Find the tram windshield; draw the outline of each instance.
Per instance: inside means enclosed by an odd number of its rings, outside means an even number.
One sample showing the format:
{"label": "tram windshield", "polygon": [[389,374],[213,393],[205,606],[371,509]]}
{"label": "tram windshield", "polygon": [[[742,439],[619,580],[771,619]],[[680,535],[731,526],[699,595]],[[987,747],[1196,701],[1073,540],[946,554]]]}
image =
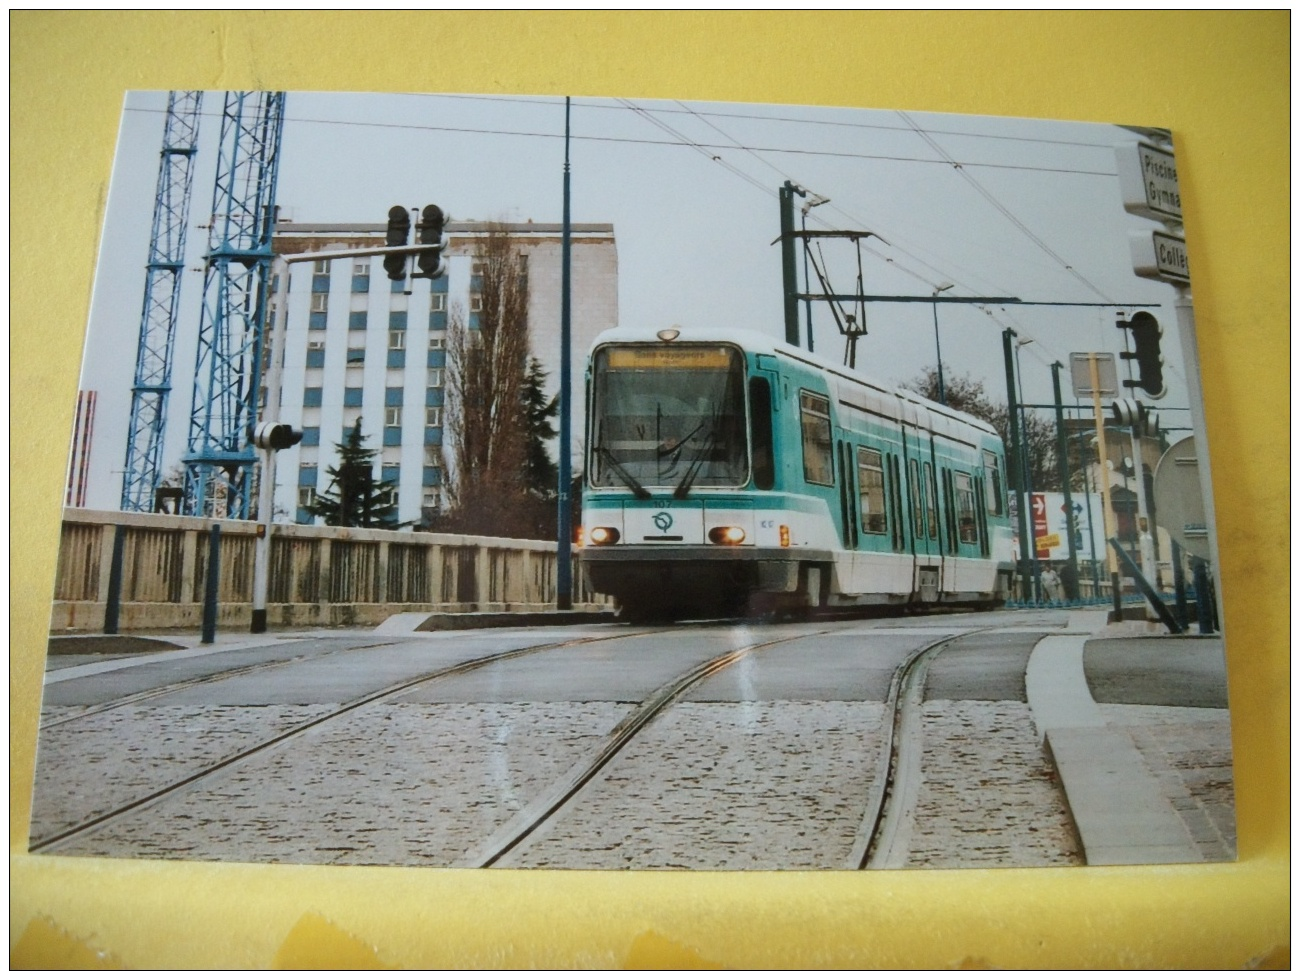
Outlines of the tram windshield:
{"label": "tram windshield", "polygon": [[655,346],[610,346],[599,350],[594,361],[590,479],[595,486],[625,486],[642,499],[650,487],[671,487],[680,499],[695,486],[739,486],[748,481],[743,359],[736,348],[703,345]]}

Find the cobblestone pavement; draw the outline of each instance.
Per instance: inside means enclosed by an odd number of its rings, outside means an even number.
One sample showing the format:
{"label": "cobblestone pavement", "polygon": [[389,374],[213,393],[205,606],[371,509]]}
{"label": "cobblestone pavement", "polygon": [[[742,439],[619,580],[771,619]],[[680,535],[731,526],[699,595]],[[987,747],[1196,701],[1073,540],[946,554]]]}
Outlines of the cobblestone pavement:
{"label": "cobblestone pavement", "polygon": [[[212,781],[79,838],[59,852],[91,855],[259,862],[453,865],[550,783],[624,716],[627,705],[599,703],[457,704],[417,705],[394,703],[365,708],[228,769]],[[229,710],[201,709],[186,720],[191,726],[231,717]]]}
{"label": "cobblestone pavement", "polygon": [[[142,705],[114,709],[42,730],[35,775],[31,838],[36,843],[109,809],[125,805],[335,707],[323,705],[287,705],[251,707]],[[62,714],[75,709],[52,708],[46,714]]]}
{"label": "cobblestone pavement", "polygon": [[991,702],[934,700],[924,703],[923,783],[914,808],[906,867],[925,868],[1000,867],[1075,865],[1084,862],[1073,823],[1051,766],[1038,741],[1028,704],[1014,701]]}
{"label": "cobblestone pavement", "polygon": [[1175,808],[1207,863],[1236,860],[1236,833],[1230,722],[1228,709],[1172,707],[1145,705],[1105,704],[1098,707],[1108,724],[1126,730],[1166,797]]}
{"label": "cobblestone pavement", "polygon": [[669,710],[630,745],[583,794],[539,830],[535,838],[502,861],[501,866],[585,869],[638,869],[785,870],[843,868],[859,828],[878,753],[882,704],[868,702],[748,701],[733,703],[682,703]]}

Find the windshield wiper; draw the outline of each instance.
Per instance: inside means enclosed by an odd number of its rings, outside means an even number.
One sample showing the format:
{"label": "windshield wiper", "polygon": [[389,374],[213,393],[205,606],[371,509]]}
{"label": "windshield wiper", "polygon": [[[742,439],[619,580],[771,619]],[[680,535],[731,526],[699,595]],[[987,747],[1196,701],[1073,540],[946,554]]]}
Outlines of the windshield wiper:
{"label": "windshield wiper", "polygon": [[[695,457],[692,461],[681,481],[675,489],[673,494],[676,499],[686,499],[705,458],[712,449],[716,436],[716,415],[714,420],[710,425],[710,429]],[[703,426],[703,422],[696,428],[697,433]]]}
{"label": "windshield wiper", "polygon": [[630,472],[615,457],[610,449],[602,444],[597,447],[597,452],[605,457],[611,469],[616,475],[632,492],[635,498],[643,500],[652,498],[651,493],[632,476]]}

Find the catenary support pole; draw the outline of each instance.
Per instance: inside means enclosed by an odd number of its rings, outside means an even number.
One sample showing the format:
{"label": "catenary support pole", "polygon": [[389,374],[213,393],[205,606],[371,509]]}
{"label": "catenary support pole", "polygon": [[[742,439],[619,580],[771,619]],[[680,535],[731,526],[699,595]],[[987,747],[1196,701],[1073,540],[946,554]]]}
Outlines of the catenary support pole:
{"label": "catenary support pole", "polygon": [[569,147],[570,143],[570,116],[571,98],[565,97],[565,157],[563,173],[563,223],[561,289],[560,438],[559,445],[557,552],[557,610],[572,610],[572,506],[571,499],[572,477],[571,459],[572,437],[571,390],[571,207]]}

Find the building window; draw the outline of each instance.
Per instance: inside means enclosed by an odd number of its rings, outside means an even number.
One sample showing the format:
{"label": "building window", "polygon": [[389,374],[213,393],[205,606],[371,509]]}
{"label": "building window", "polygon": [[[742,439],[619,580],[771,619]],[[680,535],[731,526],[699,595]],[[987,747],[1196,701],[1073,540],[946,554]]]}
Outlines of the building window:
{"label": "building window", "polygon": [[442,407],[430,407],[426,409],[426,425],[433,427],[438,427],[442,425]]}
{"label": "building window", "polygon": [[310,387],[304,389],[303,404],[303,408],[312,408],[321,406],[323,389],[320,387]]}
{"label": "building window", "polygon": [[298,505],[305,508],[313,505],[316,500],[316,491],[314,487],[308,486],[298,488]]}
{"label": "building window", "polygon": [[346,364],[350,367],[359,367],[364,365],[365,357],[365,348],[349,348],[347,351]]}
{"label": "building window", "polygon": [[328,292],[314,292],[311,296],[311,313],[325,313],[328,309]]}
{"label": "building window", "polygon": [[430,313],[442,313],[446,311],[446,292],[432,292],[430,295]]}
{"label": "building window", "polygon": [[390,330],[389,335],[388,344],[389,350],[401,350],[405,348],[405,330]]}
{"label": "building window", "polygon": [[349,330],[358,331],[364,331],[367,327],[367,315],[365,311],[354,311],[349,314]]}
{"label": "building window", "polygon": [[308,349],[306,356],[306,368],[323,368],[324,362],[325,352],[323,348],[320,349]]}
{"label": "building window", "polygon": [[362,407],[363,388],[345,388],[344,393],[344,407]]}
{"label": "building window", "polygon": [[301,446],[318,446],[320,438],[320,431],[319,427],[303,427],[303,437],[301,441]]}
{"label": "building window", "polygon": [[429,342],[429,346],[430,350],[444,350],[446,345],[446,340],[445,336],[439,335],[430,335]]}
{"label": "building window", "polygon": [[470,301],[470,313],[481,313],[483,305],[483,300],[481,294],[471,294]]}
{"label": "building window", "polygon": [[433,388],[438,388],[443,386],[443,369],[437,368],[429,370],[428,381],[428,387]]}
{"label": "building window", "polygon": [[394,483],[398,481],[400,477],[400,463],[390,463],[384,462],[381,468],[381,482]]}
{"label": "building window", "polygon": [[370,261],[368,257],[364,259],[355,261],[353,265],[353,272],[354,276],[360,276],[369,277],[370,273]]}
{"label": "building window", "polygon": [[328,275],[330,269],[328,260],[318,260],[313,262],[313,273],[316,275]]}
{"label": "building window", "polygon": [[435,510],[439,509],[441,504],[440,499],[440,490],[435,488],[423,490],[422,500],[424,508]]}
{"label": "building window", "polygon": [[402,408],[399,406],[389,406],[385,408],[385,425],[388,427],[400,427],[402,418]]}
{"label": "building window", "polygon": [[408,318],[407,311],[391,311],[389,317],[389,328],[395,330],[405,330],[407,327],[407,320]]}
{"label": "building window", "polygon": [[430,448],[426,450],[426,476],[429,470],[442,469],[443,461],[442,453],[440,448]]}

